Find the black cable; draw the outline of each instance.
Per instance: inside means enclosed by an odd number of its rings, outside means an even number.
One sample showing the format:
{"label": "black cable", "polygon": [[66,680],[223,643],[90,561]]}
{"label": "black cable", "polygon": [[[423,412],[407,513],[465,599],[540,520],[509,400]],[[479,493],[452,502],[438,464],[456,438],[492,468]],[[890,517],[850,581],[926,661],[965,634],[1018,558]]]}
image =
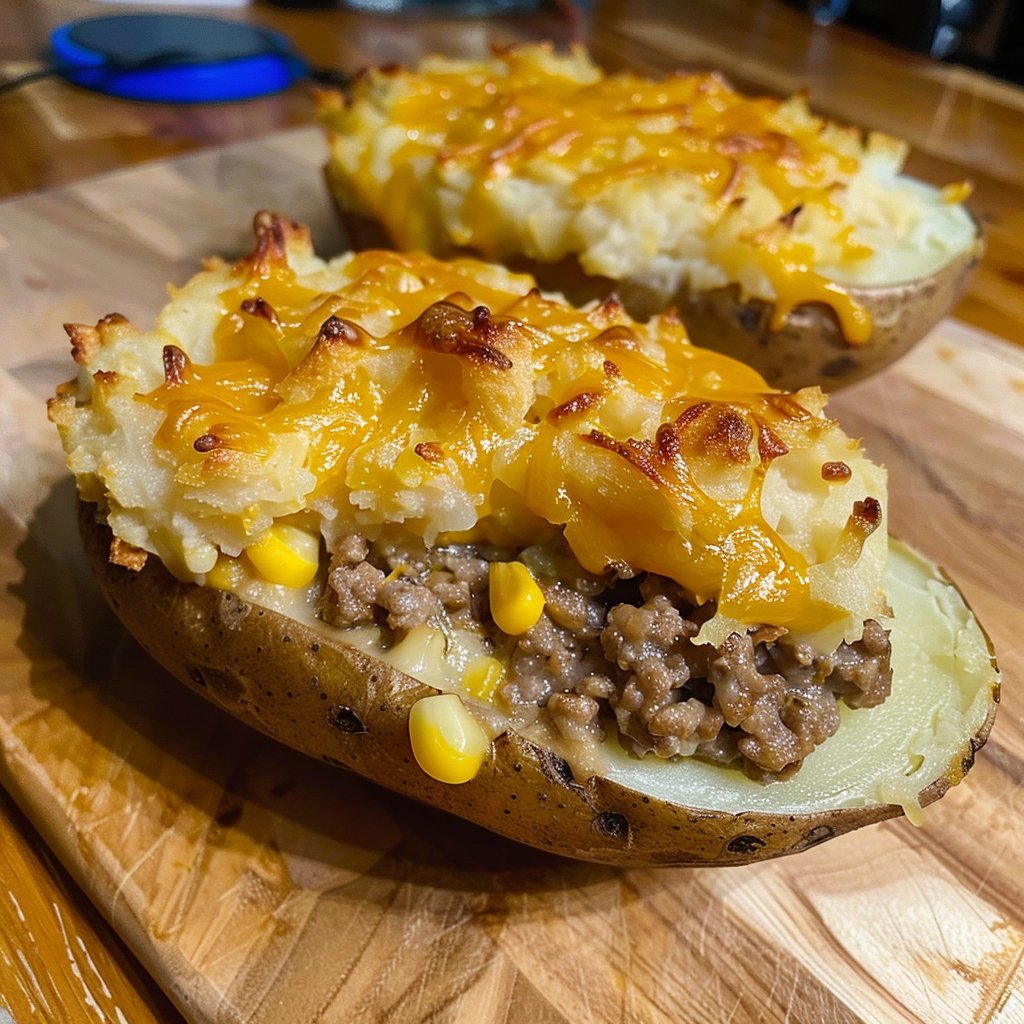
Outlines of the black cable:
{"label": "black cable", "polygon": [[[120,61],[110,60],[93,68],[63,68],[57,65],[52,65],[32,71],[11,79],[0,82],[0,96],[29,83],[50,77],[61,76],[67,71],[99,71],[118,72],[148,69],[180,63],[188,63],[188,55],[177,51],[169,51],[141,61]],[[352,77],[339,69],[325,67],[309,68],[307,79],[321,85],[342,89],[351,85]],[[269,49],[261,52],[246,54],[245,57],[279,55],[281,50]],[[238,57],[232,56],[220,59],[204,59],[203,64],[230,62]]]}
{"label": "black cable", "polygon": [[53,76],[57,76],[61,73],[59,68],[53,65],[26,73],[15,78],[0,82],[0,95],[13,90],[31,82]]}
{"label": "black cable", "polygon": [[[191,51],[177,50],[167,50],[144,59],[134,61],[126,60],[108,59],[102,63],[90,68],[74,67],[65,68],[59,65],[50,65],[0,83],[0,94],[10,91],[36,80],[54,76],[62,76],[65,72],[78,71],[117,72],[148,69],[179,63],[187,63]],[[225,62],[235,57],[221,58],[220,62]],[[219,62],[215,57],[209,63]]]}

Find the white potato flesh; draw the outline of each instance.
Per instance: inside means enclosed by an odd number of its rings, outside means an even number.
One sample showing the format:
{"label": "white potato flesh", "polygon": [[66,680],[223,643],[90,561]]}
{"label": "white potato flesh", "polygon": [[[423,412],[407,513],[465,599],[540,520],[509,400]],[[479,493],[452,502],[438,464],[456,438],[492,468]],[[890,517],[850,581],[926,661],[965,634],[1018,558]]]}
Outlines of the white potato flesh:
{"label": "white potato flesh", "polygon": [[691,758],[675,761],[631,757],[616,745],[609,745],[609,762],[602,775],[642,794],[690,807],[739,813],[745,811],[788,814],[884,804],[901,805],[912,820],[920,816],[919,793],[949,770],[949,766],[970,752],[969,741],[984,724],[998,677],[986,636],[956,588],[933,565],[904,544],[891,541],[886,587],[894,618],[885,624],[891,628],[893,683],[892,695],[876,708],[852,710],[843,706],[839,731],[808,756],[793,778],[764,786],[739,772]]}

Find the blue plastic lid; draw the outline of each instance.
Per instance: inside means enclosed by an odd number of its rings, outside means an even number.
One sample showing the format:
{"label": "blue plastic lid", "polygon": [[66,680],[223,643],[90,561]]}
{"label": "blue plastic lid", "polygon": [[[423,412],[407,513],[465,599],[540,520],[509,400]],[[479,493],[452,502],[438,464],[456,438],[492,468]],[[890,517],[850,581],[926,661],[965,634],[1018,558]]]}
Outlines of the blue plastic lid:
{"label": "blue plastic lid", "polygon": [[214,18],[163,14],[131,14],[90,18],[62,25],[53,32],[50,41],[56,67],[61,75],[73,84],[114,96],[141,101],[195,103],[242,100],[280,91],[308,75],[308,68],[285,36],[260,26]]}

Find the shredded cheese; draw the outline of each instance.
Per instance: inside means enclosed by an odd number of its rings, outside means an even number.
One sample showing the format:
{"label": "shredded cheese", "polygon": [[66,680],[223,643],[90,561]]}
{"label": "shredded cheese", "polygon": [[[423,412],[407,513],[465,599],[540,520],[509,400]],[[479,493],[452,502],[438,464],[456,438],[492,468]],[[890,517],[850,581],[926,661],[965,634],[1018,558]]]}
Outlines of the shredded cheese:
{"label": "shredded cheese", "polygon": [[861,343],[870,332],[870,314],[847,290],[852,285],[886,284],[928,276],[974,241],[974,226],[960,205],[971,192],[966,182],[933,191],[898,177],[907,146],[883,134],[864,135],[811,114],[803,94],[786,99],[744,96],[717,74],[674,74],[656,80],[629,73],[605,75],[579,47],[561,55],[545,45],[526,45],[497,51],[489,61],[460,61],[431,57],[412,70],[392,67],[364,72],[345,95],[322,94],[319,111],[332,145],[329,177],[342,209],[380,224],[398,248],[446,255],[468,249],[495,260],[525,257],[547,264],[574,256],[588,274],[635,285],[658,301],[643,313],[666,307],[683,285],[695,292],[738,282],[744,295],[778,302],[771,326],[779,330],[793,307],[822,302],[833,308],[850,343]]}
{"label": "shredded cheese", "polygon": [[[830,651],[882,612],[881,581],[886,554],[885,476],[824,412],[824,396],[815,388],[790,396],[774,393],[752,369],[688,343],[682,324],[670,315],[637,325],[613,300],[582,309],[540,294],[530,278],[471,261],[444,262],[425,256],[363,251],[325,265],[313,257],[307,233],[279,218],[260,215],[255,253],[233,267],[213,266],[176,294],[155,331],[142,335],[129,325],[103,325],[84,375],[52,407],[84,493],[99,495],[114,533],[136,547],[153,552],[179,577],[224,585],[234,559],[253,567],[274,591],[318,586],[317,533],[357,531],[372,539],[391,529],[413,534],[428,545],[448,541],[542,547],[560,534],[587,571],[649,571],[675,579],[695,603],[716,606],[698,641],[716,645],[736,628],[769,623]],[[524,564],[492,566],[491,608],[505,632],[518,635],[535,622],[545,600]],[[423,658],[435,659],[440,637],[391,652],[413,676]],[[823,465],[844,464],[842,480],[823,474]]]}

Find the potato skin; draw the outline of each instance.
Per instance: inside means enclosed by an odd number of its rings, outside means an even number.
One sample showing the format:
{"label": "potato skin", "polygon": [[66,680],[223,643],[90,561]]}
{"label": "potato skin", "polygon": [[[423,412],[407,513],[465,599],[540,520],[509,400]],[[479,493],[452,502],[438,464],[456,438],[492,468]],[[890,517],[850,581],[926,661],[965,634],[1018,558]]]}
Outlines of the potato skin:
{"label": "potato skin", "polygon": [[[641,285],[586,274],[574,256],[549,265],[521,257],[505,260],[511,270],[532,274],[543,289],[562,293],[576,305],[616,293],[631,316],[642,321],[670,306],[676,309],[695,345],[724,353],[757,369],[773,387],[790,391],[817,384],[830,393],[881,370],[905,354],[951,310],[965,290],[971,274],[985,250],[980,225],[976,222],[976,243],[928,278],[887,286],[846,289],[852,297],[866,307],[872,316],[873,332],[867,343],[853,345],[846,341],[834,311],[824,304],[810,303],[794,308],[781,330],[774,332],[769,328],[774,304],[760,299],[740,300],[738,284],[694,294],[684,287],[666,304]],[[369,219],[338,210],[351,244],[357,248],[380,248],[392,245],[380,225]],[[435,255],[449,257],[481,254],[455,249]]]}
{"label": "potato skin", "polygon": [[794,309],[779,332],[770,331],[772,304],[754,298],[741,303],[736,285],[694,295],[680,293],[676,298],[677,309],[694,343],[729,355],[756,368],[772,386],[790,391],[815,383],[827,391],[835,391],[879,371],[905,354],[951,310],[965,289],[970,275],[980,258],[982,248],[980,240],[934,274],[921,280],[881,287],[848,289],[849,294],[869,310],[873,324],[872,335],[865,344],[854,345],[846,342],[833,309],[821,304],[805,304]]}
{"label": "potato skin", "polygon": [[[667,865],[704,866],[742,864],[801,851],[856,828],[899,815],[900,807],[884,805],[794,815],[732,814],[690,808],[648,797],[601,777],[578,782],[565,760],[514,733],[498,737],[476,778],[463,785],[444,785],[421,772],[412,755],[407,728],[408,713],[415,701],[438,691],[315,629],[222,591],[177,581],[153,556],[139,572],[109,563],[111,533],[96,522],[94,506],[82,502],[78,519],[86,553],[110,606],[145,650],[174,676],[229,713],[279,741],[336,766],[348,768],[381,785],[529,845],[567,857],[619,866]],[[985,724],[950,770],[921,794],[922,803],[931,803],[963,777],[992,725],[994,705]]]}

